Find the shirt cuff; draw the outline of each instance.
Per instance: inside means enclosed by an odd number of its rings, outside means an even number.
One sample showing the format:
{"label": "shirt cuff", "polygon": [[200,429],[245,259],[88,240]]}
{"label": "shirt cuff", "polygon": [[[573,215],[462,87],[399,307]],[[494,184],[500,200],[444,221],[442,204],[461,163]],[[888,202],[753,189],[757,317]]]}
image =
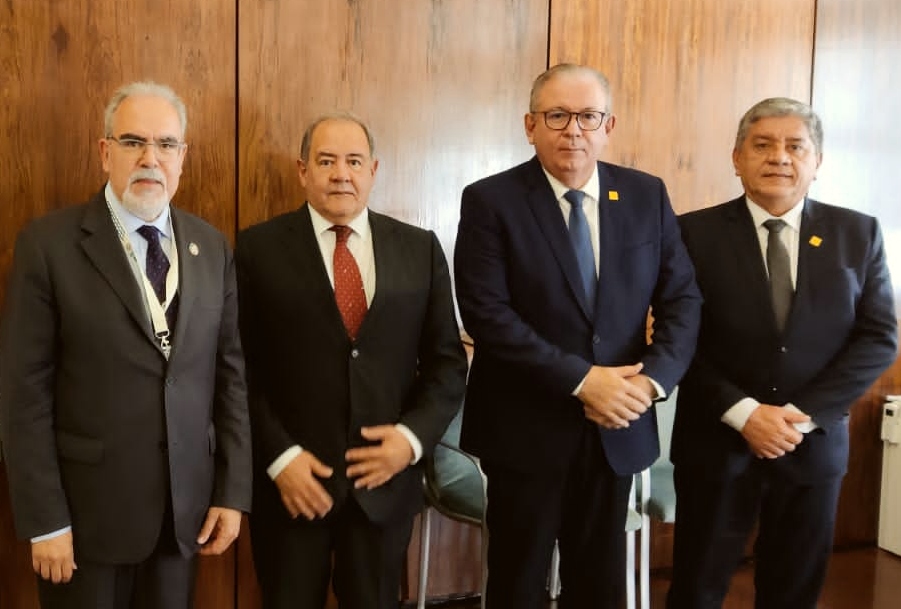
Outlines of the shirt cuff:
{"label": "shirt cuff", "polygon": [[68,526],[46,534],[31,538],[31,542],[32,544],[58,537],[73,530],[71,526]]}
{"label": "shirt cuff", "polygon": [[655,391],[655,395],[651,396],[651,400],[662,400],[667,397],[661,385],[659,385],[652,377],[647,377]]}
{"label": "shirt cuff", "polygon": [[394,426],[408,441],[413,451],[413,457],[410,464],[416,464],[421,459],[423,451],[421,443],[414,433],[405,425],[399,423]]}
{"label": "shirt cuff", "polygon": [[266,471],[269,477],[273,480],[281,473],[294,458],[301,454],[302,448],[298,445],[294,445],[287,449],[268,466]]}
{"label": "shirt cuff", "polygon": [[760,404],[757,400],[747,397],[742,399],[727,410],[721,417],[721,421],[738,431],[741,432],[748,419]]}

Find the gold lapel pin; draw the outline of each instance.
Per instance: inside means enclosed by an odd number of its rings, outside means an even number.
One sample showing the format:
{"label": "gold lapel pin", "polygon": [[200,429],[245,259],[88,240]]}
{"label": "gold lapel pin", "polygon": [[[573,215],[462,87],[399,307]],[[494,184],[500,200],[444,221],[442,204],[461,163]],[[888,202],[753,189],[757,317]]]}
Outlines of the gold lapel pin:
{"label": "gold lapel pin", "polygon": [[618,191],[613,190],[609,190],[611,191],[608,191],[608,199],[612,201],[618,201],[619,199],[619,195]]}
{"label": "gold lapel pin", "polygon": [[819,247],[822,243],[823,239],[818,236],[814,235],[809,240],[809,244],[813,246],[814,247]]}
{"label": "gold lapel pin", "polygon": [[199,247],[196,243],[192,242],[188,244],[188,249],[191,255],[196,256],[200,255],[199,254]]}

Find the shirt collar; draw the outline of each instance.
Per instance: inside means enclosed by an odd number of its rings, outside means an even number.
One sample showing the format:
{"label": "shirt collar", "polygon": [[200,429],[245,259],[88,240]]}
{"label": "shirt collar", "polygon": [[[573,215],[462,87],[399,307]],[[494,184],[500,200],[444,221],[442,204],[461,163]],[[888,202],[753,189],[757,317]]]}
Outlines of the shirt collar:
{"label": "shirt collar", "polygon": [[170,239],[172,238],[169,219],[170,213],[170,205],[167,204],[158,218],[151,222],[148,222],[136,216],[123,206],[121,202],[114,192],[109,181],[105,188],[105,196],[119,219],[126,233],[136,232],[138,228],[146,224],[154,226],[166,237]]}
{"label": "shirt collar", "polygon": [[[577,189],[583,192],[595,201],[599,201],[599,179],[598,175],[597,164],[595,164],[593,172],[587,182],[581,187]],[[542,166],[542,170],[547,178],[554,193],[558,201],[571,189],[557,179]]]}
{"label": "shirt collar", "polygon": [[[368,208],[364,207],[361,213],[351,220],[347,225],[356,233],[364,238],[368,237],[370,230],[370,226],[368,220]],[[324,218],[312,205],[307,202],[314,231],[318,235],[322,235],[332,227],[334,223]]]}
{"label": "shirt collar", "polygon": [[[803,210],[804,199],[802,199],[784,214],[778,218],[782,220],[795,231],[800,232],[801,217]],[[764,222],[775,217],[753,201],[746,195],[745,198],[746,204],[752,217],[755,227],[760,228]]]}

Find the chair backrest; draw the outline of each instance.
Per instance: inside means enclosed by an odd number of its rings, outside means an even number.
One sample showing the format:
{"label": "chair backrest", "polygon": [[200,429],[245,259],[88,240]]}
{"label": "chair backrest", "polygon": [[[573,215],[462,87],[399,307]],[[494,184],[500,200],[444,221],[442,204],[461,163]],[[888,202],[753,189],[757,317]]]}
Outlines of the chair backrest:
{"label": "chair backrest", "polygon": [[425,459],[425,472],[424,487],[426,498],[430,504],[446,516],[475,524],[480,524],[484,514],[485,500],[485,483],[476,458],[459,449],[459,443],[462,414],[462,407],[450,423],[441,440],[436,446],[433,454]]}

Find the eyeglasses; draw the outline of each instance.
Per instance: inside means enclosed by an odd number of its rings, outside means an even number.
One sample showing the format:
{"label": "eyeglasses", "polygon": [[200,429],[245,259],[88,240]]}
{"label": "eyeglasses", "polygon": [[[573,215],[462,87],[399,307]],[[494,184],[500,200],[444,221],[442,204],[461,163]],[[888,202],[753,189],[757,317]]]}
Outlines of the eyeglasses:
{"label": "eyeglasses", "polygon": [[560,109],[555,109],[548,111],[541,111],[533,112],[533,114],[543,114],[545,124],[549,129],[556,130],[565,130],[570,123],[575,116],[577,124],[582,130],[589,131],[598,130],[603,123],[608,113],[594,110],[585,110],[577,112],[571,112]]}
{"label": "eyeglasses", "polygon": [[186,147],[186,143],[173,140],[164,140],[150,141],[142,139],[132,138],[119,138],[112,136],[107,136],[107,139],[117,143],[127,154],[137,156],[143,156],[148,146],[152,146],[156,148],[156,154],[160,159],[169,160],[175,158],[182,149]]}

